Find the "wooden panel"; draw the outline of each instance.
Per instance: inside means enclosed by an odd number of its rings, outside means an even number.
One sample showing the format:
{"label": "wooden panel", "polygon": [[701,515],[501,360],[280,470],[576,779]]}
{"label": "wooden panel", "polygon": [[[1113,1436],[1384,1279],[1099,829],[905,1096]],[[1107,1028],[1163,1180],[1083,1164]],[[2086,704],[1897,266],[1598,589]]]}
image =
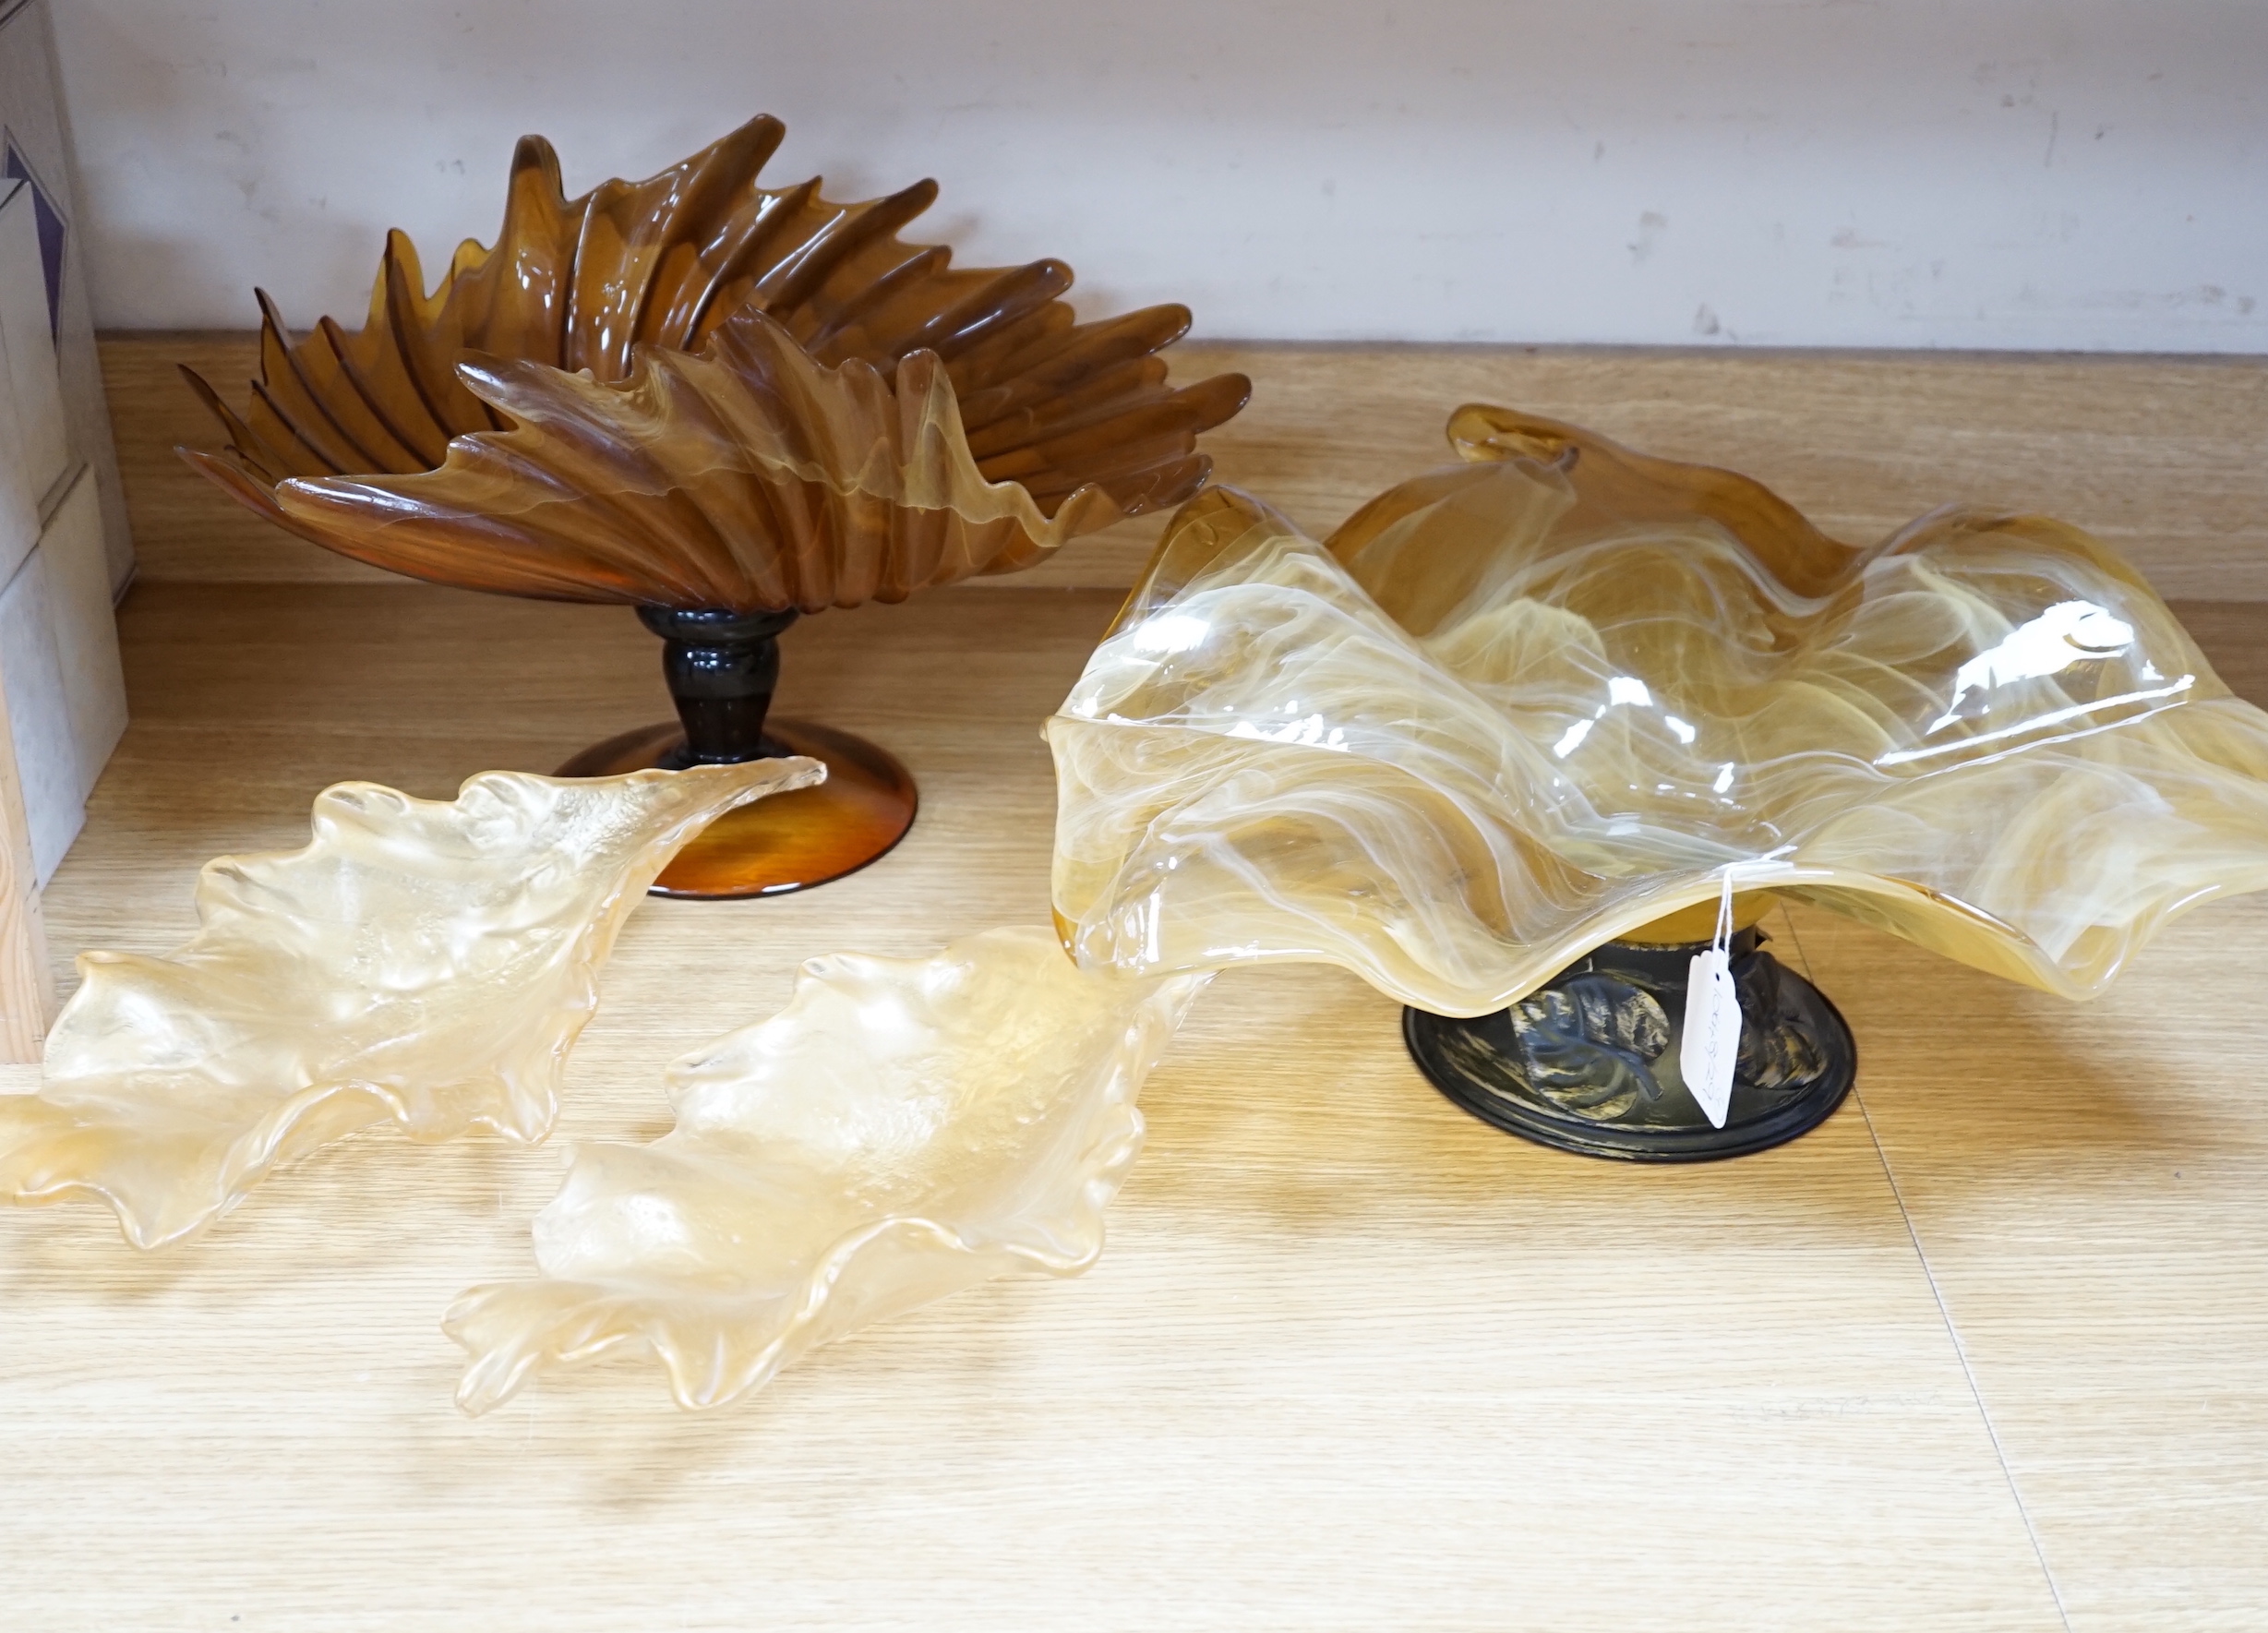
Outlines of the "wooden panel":
{"label": "wooden panel", "polygon": [[[548,1627],[1306,1627],[2056,1628],[2055,1603],[1864,1119],[1848,1113],[1782,1152],[1704,1170],[1639,1171],[1527,1147],[1449,1108],[1407,1063],[1391,1003],[1335,971],[1280,969],[1220,979],[1144,1097],[1152,1133],[1089,1278],[989,1286],[824,1353],[740,1409],[686,1418],[635,1363],[546,1382],[478,1423],[448,1404],[460,1358],[435,1324],[460,1287],[529,1267],[528,1220],[558,1184],[558,1158],[479,1140],[426,1148],[383,1135],[350,1142],[271,1182],[204,1243],[158,1259],[133,1255],[99,1207],[0,1216],[0,1396],[15,1471],[0,1567],[23,1624],[450,1627],[518,1620]],[[620,610],[534,606],[424,588],[143,584],[123,619],[135,717],[49,901],[58,945],[162,950],[188,931],[192,870],[218,851],[300,843],[314,790],[355,774],[436,795],[487,765],[537,766],[664,709],[654,643]],[[671,1056],[779,1004],[798,960],[836,947],[912,954],[966,931],[1044,919],[1053,784],[1035,726],[1072,680],[1116,597],[1091,592],[931,598],[807,620],[788,634],[782,705],[870,733],[904,754],[924,784],[923,815],[898,852],[837,885],[770,902],[649,902],[628,926],[571,1067],[563,1139],[651,1137],[667,1125],[657,1074]]]}
{"label": "wooden panel", "polygon": [[2254,602],[2221,602],[2178,599],[2170,603],[2171,608],[2200,644],[2220,678],[2239,696],[2268,709],[2268,604]]}
{"label": "wooden panel", "polygon": [[[2268,362],[2256,360],[1470,347],[1190,345],[1171,353],[1178,378],[1241,368],[1256,380],[1253,405],[1208,440],[1220,479],[1253,490],[1313,531],[1327,531],[1374,492],[1449,458],[1441,432],[1449,409],[1469,399],[1506,402],[1579,422],[1662,455],[1724,464],[1764,479],[1836,534],[1866,542],[1947,501],[2046,510],[2094,531],[2130,555],[2166,595],[2268,601]],[[235,402],[255,367],[251,335],[110,335],[102,356],[144,575],[160,580],[367,582],[373,573],[248,519],[173,458],[174,444],[213,445],[213,428],[172,366],[188,361]],[[1056,561],[991,585],[1122,587],[1133,580],[1160,523],[1144,519],[1069,546]]]}
{"label": "wooden panel", "polygon": [[8,717],[5,679],[0,678],[0,1064],[38,1062],[55,993],[32,854],[29,822]]}
{"label": "wooden panel", "polygon": [[250,516],[188,468],[174,451],[178,446],[219,447],[225,438],[179,375],[182,365],[202,373],[230,402],[243,403],[258,364],[257,334],[222,333],[106,335],[101,342],[104,381],[140,579],[217,582],[276,581],[378,583],[394,582],[390,575],[323,551]]}
{"label": "wooden panel", "polygon": [[1862,1039],[1862,1096],[2073,1627],[2257,1630],[2268,1622],[2268,1111],[2258,1089],[2268,1024],[2256,997],[2268,975],[2268,897],[2206,907],[2167,931],[2102,1000],[2076,1006],[1952,968],[1917,949],[1821,914],[1804,918],[1804,947]]}

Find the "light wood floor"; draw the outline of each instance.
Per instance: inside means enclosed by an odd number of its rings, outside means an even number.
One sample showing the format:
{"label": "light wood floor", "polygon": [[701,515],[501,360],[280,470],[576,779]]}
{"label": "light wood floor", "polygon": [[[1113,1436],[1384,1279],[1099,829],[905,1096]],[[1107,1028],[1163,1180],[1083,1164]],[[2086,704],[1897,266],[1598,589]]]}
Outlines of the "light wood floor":
{"label": "light wood floor", "polygon": [[[896,1628],[2258,1629],[2268,1626],[2268,898],[2211,907],[2174,926],[2103,1003],[2066,1007],[1814,912],[1776,929],[1854,1022],[1864,1060],[1858,1093],[1826,1126],[1779,1152],[1703,1169],[1638,1171],[1533,1149],[1454,1111],[1407,1063],[1390,1003],[1336,971],[1289,968],[1218,979],[1144,1097],[1150,1144],[1112,1214],[1110,1248],[1084,1280],[996,1283],[825,1352],[741,1408],[686,1417],[636,1363],[545,1382],[477,1423],[449,1404],[460,1360],[437,1321],[461,1287],[529,1268],[528,1221],[557,1184],[556,1150],[360,1139],[273,1180],[199,1244],[138,1256],[99,1207],[0,1215],[0,1414],[9,1446],[0,1622],[28,1628]],[[135,722],[46,903],[58,959],[86,945],[162,951],[188,932],[192,871],[214,853],[299,844],[316,789],[357,775],[436,796],[490,765],[546,769],[582,744],[665,712],[654,643],[625,613],[484,599],[426,587],[149,582],[124,610]],[[778,1005],[798,960],[836,947],[910,954],[987,925],[1043,920],[1052,785],[1038,730],[1113,609],[1106,591],[956,592],[807,621],[789,634],[784,707],[871,734],[903,753],[924,785],[920,823],[884,863],[820,892],[764,903],[648,903],[625,932],[572,1068],[560,1140],[653,1137],[667,1125],[657,1074],[674,1054]],[[2220,609],[2215,654],[2259,686],[2257,608]]]}

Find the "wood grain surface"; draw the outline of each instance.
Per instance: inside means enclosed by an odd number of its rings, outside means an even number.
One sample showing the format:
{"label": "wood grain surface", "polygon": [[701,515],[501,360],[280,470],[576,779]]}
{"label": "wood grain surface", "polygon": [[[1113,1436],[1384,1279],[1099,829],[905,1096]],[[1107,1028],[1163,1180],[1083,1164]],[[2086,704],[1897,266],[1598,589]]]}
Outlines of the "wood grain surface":
{"label": "wood grain surface", "polygon": [[[388,1135],[350,1141],[271,1181],[200,1243],[139,1256],[98,1206],[0,1214],[0,1408],[13,1455],[0,1561],[10,1626],[47,1628],[2260,1628],[2268,1617],[2268,1121],[2257,1092],[2268,900],[2214,906],[2173,926],[2102,1003],[2064,1007],[1812,911],[1770,926],[1853,1016],[1863,1054],[1858,1095],[1821,1129],[1778,1152],[1693,1170],[1634,1170],[1531,1148],[1455,1111],[1408,1063],[1392,1004],[1339,972],[1287,967],[1218,979],[1143,1098],[1151,1131],[1090,1276],[992,1284],[824,1352],[738,1408],[684,1416],[635,1361],[546,1382],[479,1423],[449,1404],[460,1361],[437,1322],[460,1288],[530,1268],[529,1219],[558,1184],[558,1155],[486,1139],[422,1148]],[[150,575],[123,614],[135,721],[47,897],[58,964],[83,946],[162,951],[188,933],[194,870],[216,853],[301,844],[316,790],[357,776],[437,796],[491,765],[546,769],[582,745],[666,712],[654,644],[624,611],[523,604],[414,585],[188,584]],[[910,955],[984,926],[1043,921],[1053,785],[1038,729],[1114,609],[1110,591],[957,592],[806,620],[788,633],[781,707],[873,735],[905,757],[925,791],[914,833],[880,865],[820,891],[761,903],[648,902],[626,929],[571,1068],[558,1143],[663,1133],[665,1062],[781,1003],[799,959],[839,947]]]}
{"label": "wood grain surface", "polygon": [[0,679],[0,1064],[38,1062],[55,996],[22,786],[10,726],[5,681]]}
{"label": "wood grain surface", "polygon": [[[1220,480],[1251,489],[1314,534],[1326,533],[1377,491],[1450,459],[1442,431],[1450,409],[1468,400],[1500,402],[1577,422],[1659,455],[1725,465],[1766,481],[1831,533],[1866,543],[1950,501],[2048,512],[2089,529],[2120,548],[2169,596],[2268,602],[2268,360],[1936,354],[1184,344],[1169,354],[1178,378],[1241,369],[1255,380],[1252,405],[1206,441]],[[177,363],[198,367],[233,402],[243,402],[258,356],[253,334],[209,333],[109,335],[102,343],[106,384],[144,577],[208,581],[376,582],[376,572],[265,526],[196,476],[172,454],[174,445],[218,446],[215,427],[178,377]],[[1138,570],[1161,522],[1144,518],[1066,546],[1057,559],[993,585],[1124,587]]]}

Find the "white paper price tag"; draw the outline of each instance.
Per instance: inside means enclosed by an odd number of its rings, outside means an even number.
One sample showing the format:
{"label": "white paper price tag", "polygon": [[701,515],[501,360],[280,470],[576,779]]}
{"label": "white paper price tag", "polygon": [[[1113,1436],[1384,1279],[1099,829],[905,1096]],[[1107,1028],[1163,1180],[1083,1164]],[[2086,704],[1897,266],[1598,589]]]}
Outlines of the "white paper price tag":
{"label": "white paper price tag", "polygon": [[1684,1083],[1714,1128],[1725,1125],[1739,1050],[1742,1018],[1734,982],[1729,969],[1729,947],[1716,943],[1692,958],[1679,1059]]}
{"label": "white paper price tag", "polygon": [[1715,1129],[1725,1126],[1740,1047],[1742,1018],[1736,986],[1729,968],[1735,872],[1779,872],[1788,865],[1768,856],[1750,862],[1728,864],[1723,871],[1715,932],[1710,946],[1691,960],[1679,1058],[1681,1075],[1690,1094]]}

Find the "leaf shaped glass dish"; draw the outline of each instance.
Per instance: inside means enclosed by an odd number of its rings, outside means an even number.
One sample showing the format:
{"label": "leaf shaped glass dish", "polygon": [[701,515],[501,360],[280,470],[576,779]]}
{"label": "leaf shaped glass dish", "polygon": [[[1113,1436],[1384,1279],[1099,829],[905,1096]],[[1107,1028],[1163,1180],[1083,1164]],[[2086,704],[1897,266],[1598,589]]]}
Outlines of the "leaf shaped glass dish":
{"label": "leaf shaped glass dish", "polygon": [[[1756,884],[1859,918],[1977,967],[2075,999],[2099,991],[2160,924],[2217,895],[2268,887],[2268,715],[2227,693],[2166,606],[2114,552],[2073,527],[2042,518],[1946,508],[1864,549],[1829,538],[1762,486],[1727,472],[1651,459],[1542,416],[1473,405],[1452,417],[1450,440],[1468,462],[1381,494],[1320,546],[1253,500],[1216,488],[1179,512],[1118,621],[1048,729],[1060,780],[1053,895],[1063,940],[1084,965],[1147,975],[1275,959],[1338,963],[1425,1015],[1472,1020],[1517,1078],[1563,1045],[1648,1067],[1656,1097],[1621,1096],[1618,1113],[1690,1127],[1694,1110],[1676,1075],[1679,1019],[1570,993],[1555,1007],[1525,1000],[1595,973],[1640,989],[1655,978],[1593,968],[1602,947],[1705,941],[1730,864],[1747,893],[1744,924],[1769,904]],[[1733,1123],[1767,1117],[1821,1081],[1761,1083],[1736,1079]],[[1539,1115],[1570,1109],[1538,1091]]]}
{"label": "leaf shaped glass dish", "polygon": [[584,1364],[626,1349],[656,1356],[681,1407],[713,1408],[756,1389],[810,1349],[1003,1273],[1078,1274],[1102,1249],[1105,1209],[1142,1144],[1136,1094],[1206,977],[1136,979],[1075,970],[1044,929],[988,931],[920,960],[835,954],[806,962],[786,1009],[676,1062],[667,1074],[677,1128],[647,1147],[594,1144],[577,1149],[562,1189],[534,1226],[541,1278],[470,1290],[448,1315],[447,1330],[472,1353],[458,1399],[474,1414],[499,1405],[537,1371]]}
{"label": "leaf shaped glass dish", "polygon": [[49,1035],[40,1093],[0,1097],[0,1200],[29,1205],[93,1195],[113,1207],[130,1243],[148,1249],[193,1237],[238,1203],[272,1170],[364,1127],[390,1121],[416,1141],[439,1142],[482,1127],[522,1142],[544,1139],[553,1124],[566,1054],[597,1004],[597,978],[622,924],[675,851],[726,810],[811,785],[824,771],[810,760],[769,761],[579,782],[494,772],[469,780],[453,801],[423,801],[372,784],[340,784],[315,800],[310,844],[296,852],[218,859],[204,869],[196,890],[200,929],[186,944],[162,958],[91,951],[78,959],[83,980]]}
{"label": "leaf shaped glass dish", "polygon": [[804,751],[830,764],[828,783],[705,835],[659,883],[671,894],[745,896],[821,883],[882,855],[914,819],[913,779],[887,751],[837,730],[765,719],[778,661],[775,637],[798,615],[1029,566],[1067,539],[1188,498],[1210,472],[1194,438],[1242,407],[1250,382],[1234,374],[1172,390],[1161,352],[1187,330],[1187,308],[1167,305],[1082,325],[1063,300],[1071,269],[1051,258],[1012,269],[953,269],[948,249],[897,238],[937,196],[927,180],[886,198],[836,205],[811,182],[769,190],[755,180],[785,130],[766,116],[645,182],[613,181],[569,200],[549,144],[529,137],[515,154],[505,222],[493,250],[468,241],[431,294],[407,237],[390,234],[364,330],[351,336],[329,318],[296,342],[264,294],[261,376],[241,414],[192,375],[229,444],[183,457],[253,511],[330,549],[414,577],[496,593],[632,605],[665,641],[664,667],[680,719],[599,744],[561,769],[577,775]]}

